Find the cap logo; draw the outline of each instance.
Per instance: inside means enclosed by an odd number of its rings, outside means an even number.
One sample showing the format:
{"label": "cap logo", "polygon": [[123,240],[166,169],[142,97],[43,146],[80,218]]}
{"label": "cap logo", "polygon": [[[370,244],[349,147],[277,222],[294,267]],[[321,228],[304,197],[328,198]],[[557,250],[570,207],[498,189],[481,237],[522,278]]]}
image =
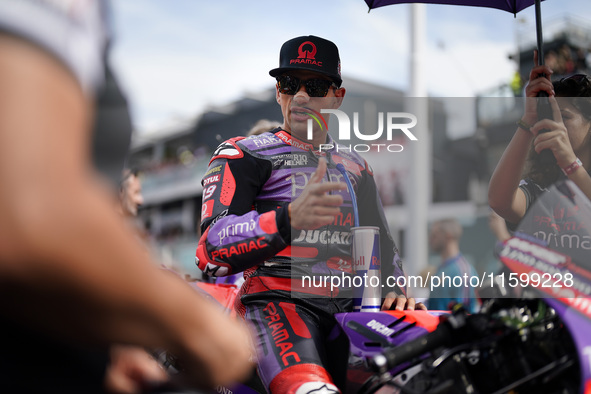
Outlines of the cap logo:
{"label": "cap logo", "polygon": [[[298,55],[299,53],[298,59],[315,59],[315,55],[317,51],[315,44],[310,41],[306,41],[301,44],[298,49]],[[303,49],[307,45],[311,46],[311,51]]]}
{"label": "cap logo", "polygon": [[272,77],[277,77],[288,72],[303,71],[322,74],[340,85],[342,82],[340,71],[340,62],[338,49],[334,43],[322,38],[310,35],[306,36],[297,37],[287,41],[282,45],[279,55],[279,67],[268,71]]}
{"label": "cap logo", "polygon": [[316,56],[317,50],[316,45],[310,41],[306,41],[301,44],[298,49],[298,57],[290,60],[289,64],[302,64],[313,65],[318,67],[322,67],[322,62],[315,59],[315,54]]}

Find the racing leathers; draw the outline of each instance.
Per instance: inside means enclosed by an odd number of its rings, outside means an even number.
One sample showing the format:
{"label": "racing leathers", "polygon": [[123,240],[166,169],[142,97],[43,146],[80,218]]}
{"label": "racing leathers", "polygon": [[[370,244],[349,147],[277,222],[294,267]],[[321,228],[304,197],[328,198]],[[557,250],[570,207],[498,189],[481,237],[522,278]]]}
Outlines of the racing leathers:
{"label": "racing leathers", "polygon": [[[233,138],[221,144],[215,151],[203,180],[202,233],[196,252],[196,260],[200,269],[210,276],[223,276],[244,272],[245,281],[241,289],[237,309],[244,318],[252,322],[257,331],[259,372],[264,384],[273,392],[292,392],[304,382],[325,382],[329,393],[334,381],[326,368],[331,366],[324,349],[335,322],[332,317],[334,313],[352,311],[351,288],[333,288],[327,278],[352,276],[350,228],[354,226],[354,214],[348,190],[336,191],[342,195],[344,201],[333,223],[319,228],[298,230],[291,227],[287,205],[300,195],[317,167],[319,158],[324,156],[327,161],[326,181],[342,182],[344,174],[337,169],[337,164],[343,165],[357,197],[360,226],[379,226],[383,284],[386,277],[395,278],[403,274],[401,260],[388,228],[371,170],[359,155],[334,142],[329,135],[326,146],[333,146],[331,150],[316,151],[312,145],[294,137],[284,130],[279,128],[257,136]],[[402,289],[386,287],[383,292],[393,291],[402,295]],[[315,283],[305,279],[311,277],[319,278]],[[324,280],[324,286],[311,285]]]}

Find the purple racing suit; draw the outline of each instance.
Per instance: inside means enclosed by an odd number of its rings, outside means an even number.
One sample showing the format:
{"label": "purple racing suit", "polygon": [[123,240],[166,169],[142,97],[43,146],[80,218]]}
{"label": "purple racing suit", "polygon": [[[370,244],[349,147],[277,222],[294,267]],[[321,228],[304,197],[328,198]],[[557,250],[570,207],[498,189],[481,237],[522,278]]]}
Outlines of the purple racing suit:
{"label": "purple racing suit", "polygon": [[[196,252],[196,261],[200,269],[210,276],[223,276],[244,272],[245,281],[241,289],[237,309],[245,319],[252,322],[257,331],[259,372],[264,384],[273,392],[289,392],[305,381],[336,382],[331,370],[333,357],[327,358],[326,345],[339,339],[333,337],[334,313],[352,311],[351,288],[337,288],[306,285],[304,277],[316,276],[321,278],[352,275],[351,254],[351,228],[354,224],[353,209],[348,190],[336,191],[345,199],[340,211],[332,224],[314,229],[298,230],[291,228],[287,206],[300,195],[318,164],[319,156],[327,159],[326,181],[342,181],[344,176],[336,167],[340,162],[345,168],[357,196],[360,226],[379,226],[382,267],[382,284],[386,276],[398,277],[403,274],[401,260],[388,228],[371,170],[360,156],[339,146],[329,137],[327,143],[336,147],[328,151],[318,152],[308,143],[298,140],[281,128],[256,136],[235,138],[222,143],[215,151],[203,180],[202,233]],[[384,288],[384,295],[389,291],[403,294],[400,288]]]}

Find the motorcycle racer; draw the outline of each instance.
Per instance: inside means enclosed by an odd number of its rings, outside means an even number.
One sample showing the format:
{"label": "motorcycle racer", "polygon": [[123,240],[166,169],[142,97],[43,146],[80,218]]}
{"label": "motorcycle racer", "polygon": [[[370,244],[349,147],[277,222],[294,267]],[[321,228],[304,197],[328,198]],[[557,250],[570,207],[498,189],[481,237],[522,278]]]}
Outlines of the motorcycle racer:
{"label": "motorcycle racer", "polygon": [[[340,340],[329,336],[335,323],[332,314],[352,310],[351,287],[310,286],[303,279],[307,276],[353,275],[351,260],[351,228],[354,224],[352,199],[343,180],[346,175],[351,182],[359,205],[359,225],[379,227],[383,275],[397,277],[404,274],[396,246],[389,232],[370,167],[357,153],[345,150],[328,135],[327,123],[319,122],[313,125],[312,139],[308,133],[308,120],[322,108],[338,109],[346,93],[341,83],[339,51],[334,43],[319,37],[303,35],[283,43],[280,55],[280,67],[270,71],[270,75],[277,78],[276,98],[285,119],[281,127],[257,136],[233,138],[221,144],[215,151],[203,180],[202,233],[196,252],[197,265],[209,276],[224,276],[243,271],[245,279],[236,308],[245,319],[252,322],[257,331],[259,374],[270,392],[305,393],[322,389],[326,392],[338,392],[339,380],[331,372],[344,357],[327,357],[327,348]],[[384,302],[382,308],[415,309],[414,299],[405,297],[403,288],[383,289]],[[336,166],[340,164],[346,169],[343,174]],[[319,150],[321,143],[332,148]],[[425,309],[419,302],[416,307]]]}

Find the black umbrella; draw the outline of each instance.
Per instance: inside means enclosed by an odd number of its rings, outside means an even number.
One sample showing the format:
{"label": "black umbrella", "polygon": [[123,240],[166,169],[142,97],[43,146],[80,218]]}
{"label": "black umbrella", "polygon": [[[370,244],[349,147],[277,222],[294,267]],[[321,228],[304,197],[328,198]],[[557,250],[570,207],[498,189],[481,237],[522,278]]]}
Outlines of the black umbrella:
{"label": "black umbrella", "polygon": [[384,6],[396,4],[409,3],[445,4],[450,5],[472,6],[492,8],[498,9],[513,13],[515,15],[522,10],[530,6],[535,4],[536,31],[538,51],[538,58],[541,64],[543,64],[544,58],[542,45],[543,43],[540,0],[364,0],[370,9],[377,8]]}
{"label": "black umbrella", "polygon": [[[472,6],[492,8],[498,9],[510,12],[515,15],[520,11],[530,6],[535,4],[536,33],[537,41],[538,63],[544,65],[543,41],[541,17],[541,8],[540,4],[542,0],[364,0],[370,9],[376,8],[388,5],[408,3],[444,4],[451,5]],[[552,118],[552,113],[549,101],[545,92],[541,92],[537,95],[542,98],[538,102],[538,113],[540,118]],[[543,154],[548,162],[553,162],[555,157],[546,149]]]}

